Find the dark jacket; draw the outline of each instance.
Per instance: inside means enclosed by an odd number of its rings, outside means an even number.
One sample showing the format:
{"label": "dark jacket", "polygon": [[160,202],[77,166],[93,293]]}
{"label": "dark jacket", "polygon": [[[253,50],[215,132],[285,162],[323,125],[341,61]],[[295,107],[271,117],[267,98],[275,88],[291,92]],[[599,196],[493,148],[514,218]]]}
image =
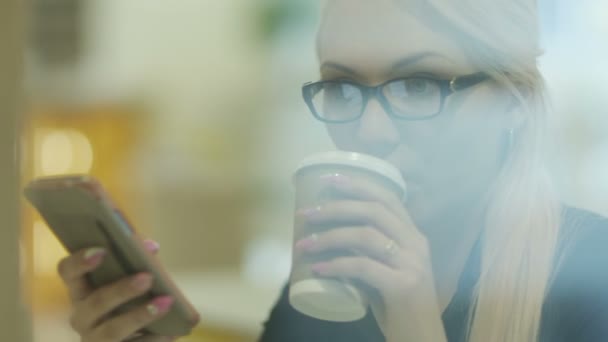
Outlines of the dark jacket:
{"label": "dark jacket", "polygon": [[[597,342],[608,341],[608,219],[580,209],[566,208],[560,234],[560,238],[552,281],[543,306],[539,342]],[[288,291],[286,286],[265,324],[265,329],[259,342],[380,342],[385,341],[370,311],[364,319],[355,322],[343,323],[326,322],[303,315],[292,308],[288,301]],[[465,323],[473,289],[479,275],[479,246],[477,245],[472,251],[460,279],[457,291],[442,316],[445,329],[449,342],[464,342]]]}

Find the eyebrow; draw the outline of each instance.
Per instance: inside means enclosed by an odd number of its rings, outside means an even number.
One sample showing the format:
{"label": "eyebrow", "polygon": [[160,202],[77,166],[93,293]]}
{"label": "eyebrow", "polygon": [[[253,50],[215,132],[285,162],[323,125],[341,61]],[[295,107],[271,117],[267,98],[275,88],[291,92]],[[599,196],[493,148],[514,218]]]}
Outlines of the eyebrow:
{"label": "eyebrow", "polygon": [[428,51],[417,53],[416,54],[408,56],[399,60],[392,65],[390,69],[392,71],[400,70],[408,67],[419,62],[425,58],[434,57],[447,58],[440,54],[434,52]]}
{"label": "eyebrow", "polygon": [[[440,54],[434,52],[428,51],[418,53],[414,54],[401,59],[396,62],[391,66],[390,71],[393,72],[406,68],[417,63],[426,58],[434,57],[447,58]],[[321,70],[326,68],[330,68],[356,77],[362,77],[359,73],[353,69],[344,65],[334,62],[329,61],[323,63],[320,68]]]}
{"label": "eyebrow", "polygon": [[321,71],[322,70],[326,68],[330,68],[356,77],[361,77],[361,75],[353,69],[351,68],[335,62],[324,62],[320,67]]}

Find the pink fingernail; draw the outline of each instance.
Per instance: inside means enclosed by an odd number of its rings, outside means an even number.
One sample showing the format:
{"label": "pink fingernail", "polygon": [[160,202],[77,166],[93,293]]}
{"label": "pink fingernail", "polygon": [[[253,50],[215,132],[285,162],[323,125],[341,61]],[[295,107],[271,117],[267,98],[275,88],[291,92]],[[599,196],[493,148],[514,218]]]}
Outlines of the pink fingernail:
{"label": "pink fingernail", "polygon": [[107,253],[105,249],[97,247],[95,247],[87,250],[84,254],[84,259],[86,263],[90,265],[94,265],[100,262],[101,260],[106,254]]}
{"label": "pink fingernail", "polygon": [[146,249],[147,250],[153,253],[158,251],[160,248],[160,247],[159,243],[153,240],[149,240],[149,239],[143,242]]}
{"label": "pink fingernail", "polygon": [[321,275],[326,274],[329,272],[329,265],[326,263],[318,263],[313,265],[312,264],[311,268],[313,272]]}
{"label": "pink fingernail", "polygon": [[158,297],[154,299],[151,303],[157,310],[158,311],[154,314],[162,314],[168,312],[170,308],[174,302],[173,298],[169,296],[161,296],[163,297]]}
{"label": "pink fingernail", "polygon": [[316,242],[317,241],[311,238],[306,238],[298,241],[295,245],[296,250],[301,251],[306,251],[312,249]]}

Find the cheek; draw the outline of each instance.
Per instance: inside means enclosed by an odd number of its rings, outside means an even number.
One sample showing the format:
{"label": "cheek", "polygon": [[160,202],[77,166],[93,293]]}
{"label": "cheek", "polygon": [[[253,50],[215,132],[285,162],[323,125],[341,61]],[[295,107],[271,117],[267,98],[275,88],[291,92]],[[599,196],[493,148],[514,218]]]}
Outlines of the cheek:
{"label": "cheek", "polygon": [[476,112],[472,110],[453,113],[443,118],[435,127],[433,138],[418,146],[427,161],[425,173],[428,177],[429,185],[433,192],[450,190],[449,192],[460,197],[476,195],[488,188],[500,168],[500,153],[503,142],[504,136],[501,120],[497,120],[495,116],[487,110],[477,108]]}
{"label": "cheek", "polygon": [[357,128],[356,124],[352,123],[353,124],[349,124],[331,125],[326,125],[326,129],[330,138],[334,144],[338,149],[350,151],[356,151],[356,143],[353,137],[355,133]]}
{"label": "cheek", "polygon": [[453,125],[441,135],[441,137],[439,149],[445,151],[444,155],[446,159],[461,168],[473,168],[477,165],[486,164],[495,164],[499,144],[502,136],[500,126],[493,120],[488,120],[482,117],[468,118],[459,120],[458,124]]}
{"label": "cheek", "polygon": [[504,140],[507,119],[506,106],[507,97],[494,86],[482,87],[472,94],[454,99],[447,107],[448,112],[438,122],[436,135],[438,140],[434,147],[437,158],[436,162],[459,172],[460,176],[466,178],[474,177],[487,178],[489,174],[496,174],[499,164],[501,146]]}
{"label": "cheek", "polygon": [[[420,148],[425,157],[425,167],[423,183],[417,191],[411,193],[411,201],[408,206],[414,220],[422,226],[434,220],[443,213],[448,213],[457,208],[468,208],[482,197],[489,189],[500,167],[497,155],[500,143],[496,136],[488,133],[490,129],[484,130],[485,126],[478,124],[449,128],[436,135],[437,139]],[[475,133],[473,129],[480,129]]]}

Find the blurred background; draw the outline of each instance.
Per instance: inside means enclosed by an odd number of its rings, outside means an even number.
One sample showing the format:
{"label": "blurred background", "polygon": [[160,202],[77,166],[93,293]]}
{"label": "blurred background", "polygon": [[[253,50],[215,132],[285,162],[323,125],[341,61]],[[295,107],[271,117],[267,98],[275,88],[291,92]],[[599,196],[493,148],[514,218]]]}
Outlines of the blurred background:
{"label": "blurred background", "polygon": [[[194,335],[179,341],[253,341],[261,331],[262,324],[288,274],[290,262],[292,193],[290,175],[298,160],[306,154],[332,147],[321,125],[313,121],[300,97],[300,84],[317,79],[314,41],[320,2],[305,0],[186,0],[169,2],[158,0],[30,0],[28,7],[29,20],[26,68],[27,109],[22,135],[23,161],[22,185],[34,177],[71,173],[87,173],[99,178],[140,232],[161,242],[161,259],[200,312],[203,320]],[[608,33],[608,3],[601,0],[541,0],[544,55],[541,61],[555,108],[551,131],[552,151],[547,157],[564,201],[608,215],[608,97],[603,93],[608,80],[606,37]],[[22,203],[22,273],[26,286],[26,300],[32,311],[35,341],[79,341],[68,328],[69,303],[56,273],[56,263],[66,254],[32,207]]]}

